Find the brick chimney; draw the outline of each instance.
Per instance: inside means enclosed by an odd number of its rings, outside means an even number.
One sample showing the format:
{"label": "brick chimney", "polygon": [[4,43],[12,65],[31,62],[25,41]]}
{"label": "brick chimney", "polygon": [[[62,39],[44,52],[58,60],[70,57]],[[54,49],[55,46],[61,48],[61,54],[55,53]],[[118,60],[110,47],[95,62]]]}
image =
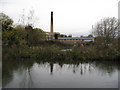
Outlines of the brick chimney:
{"label": "brick chimney", "polygon": [[51,21],[50,30],[51,38],[52,40],[54,36],[53,29],[53,12],[51,10]]}
{"label": "brick chimney", "polygon": [[50,32],[53,33],[53,12],[51,10],[51,27],[49,28],[51,28]]}

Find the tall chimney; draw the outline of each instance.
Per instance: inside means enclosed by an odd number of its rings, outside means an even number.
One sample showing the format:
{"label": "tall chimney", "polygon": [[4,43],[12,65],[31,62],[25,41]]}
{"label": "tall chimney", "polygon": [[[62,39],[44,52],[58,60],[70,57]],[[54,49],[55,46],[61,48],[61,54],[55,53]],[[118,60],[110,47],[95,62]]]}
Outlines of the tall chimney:
{"label": "tall chimney", "polygon": [[50,29],[51,27],[50,33],[53,34],[53,12],[51,10],[51,26]]}

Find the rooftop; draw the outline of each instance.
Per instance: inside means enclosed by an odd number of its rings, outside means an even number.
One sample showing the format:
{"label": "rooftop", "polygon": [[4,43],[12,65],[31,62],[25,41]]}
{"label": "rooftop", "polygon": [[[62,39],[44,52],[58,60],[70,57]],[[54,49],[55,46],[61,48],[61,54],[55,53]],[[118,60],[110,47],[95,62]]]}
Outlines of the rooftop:
{"label": "rooftop", "polygon": [[89,40],[90,39],[95,39],[92,37],[58,37],[58,39],[85,39]]}

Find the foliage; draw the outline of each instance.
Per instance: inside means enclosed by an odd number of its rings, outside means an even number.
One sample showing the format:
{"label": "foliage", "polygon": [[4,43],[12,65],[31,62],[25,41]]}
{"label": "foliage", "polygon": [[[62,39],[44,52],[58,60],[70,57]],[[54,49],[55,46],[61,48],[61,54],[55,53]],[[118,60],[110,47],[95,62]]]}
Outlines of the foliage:
{"label": "foliage", "polygon": [[33,29],[33,27],[31,26],[26,26],[25,29],[27,33],[27,35],[26,40],[28,45],[30,46],[37,45],[41,40],[45,40],[46,39],[46,35],[44,31],[38,28]]}
{"label": "foliage", "polygon": [[118,25],[119,27],[118,20],[117,19],[113,17],[114,18],[106,18],[97,23],[97,24],[94,29],[94,33],[97,38],[96,37],[97,44],[98,42],[100,46],[100,43],[104,45],[106,47],[108,47],[109,44],[113,44],[111,43],[113,42],[116,37],[117,39],[118,33]]}
{"label": "foliage", "polygon": [[12,29],[13,20],[8,16],[3,13],[0,13],[0,21],[2,24],[2,31],[8,31]]}
{"label": "foliage", "polygon": [[42,29],[36,28],[31,27],[33,26],[27,25],[29,26],[24,26],[18,25],[13,27],[13,21],[14,20],[10,19],[10,17],[2,13],[0,13],[0,20],[2,23],[2,32],[3,30],[2,35],[2,39],[3,45],[5,45],[11,47],[17,45],[15,46],[27,45],[29,46],[38,44],[41,40],[45,40],[46,39],[46,35],[44,31]]}

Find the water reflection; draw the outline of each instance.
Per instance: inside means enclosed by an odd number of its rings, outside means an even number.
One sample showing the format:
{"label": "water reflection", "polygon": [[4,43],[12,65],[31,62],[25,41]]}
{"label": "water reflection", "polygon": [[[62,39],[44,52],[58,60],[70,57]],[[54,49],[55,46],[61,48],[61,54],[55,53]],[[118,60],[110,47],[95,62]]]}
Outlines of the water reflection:
{"label": "water reflection", "polygon": [[52,75],[53,74],[53,70],[54,64],[52,63],[50,63],[50,74]]}
{"label": "water reflection", "polygon": [[5,62],[3,62],[3,87],[8,88],[8,87],[17,88],[72,88],[102,88],[100,87],[107,88],[117,88],[118,86],[118,65],[119,65],[118,61],[88,61],[81,61],[76,63],[70,62],[64,62],[64,64],[61,60],[61,62],[48,61],[50,62],[39,60],[8,60]]}

